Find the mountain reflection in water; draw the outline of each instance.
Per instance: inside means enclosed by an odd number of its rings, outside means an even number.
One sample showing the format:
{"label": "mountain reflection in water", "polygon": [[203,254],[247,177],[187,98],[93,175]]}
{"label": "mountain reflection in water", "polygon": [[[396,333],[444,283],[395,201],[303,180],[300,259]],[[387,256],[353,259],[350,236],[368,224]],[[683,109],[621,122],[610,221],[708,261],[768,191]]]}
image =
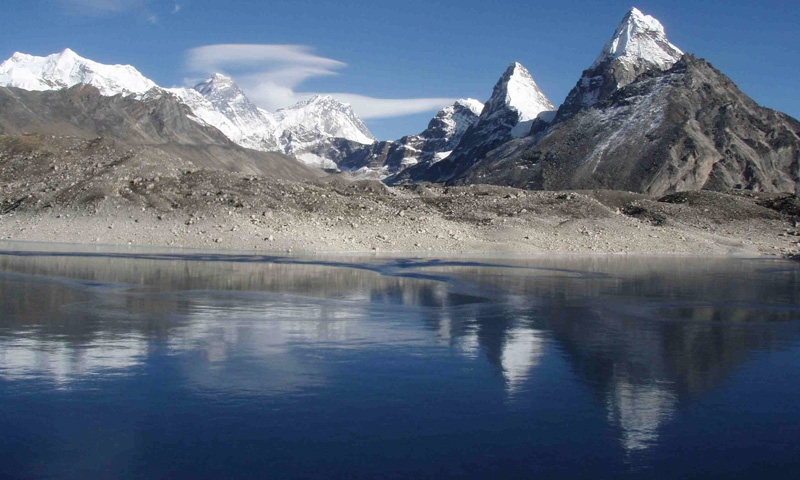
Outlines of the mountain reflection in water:
{"label": "mountain reflection in water", "polygon": [[[0,449],[15,457],[0,473],[27,477],[82,476],[56,461],[65,445],[52,445],[34,457],[23,445],[47,434],[23,423],[36,415],[50,417],[46,406],[94,394],[132,414],[127,434],[145,436],[170,414],[202,417],[216,411],[211,435],[244,429],[255,447],[277,450],[224,472],[232,478],[267,466],[281,477],[336,476],[406,476],[410,475],[485,476],[489,470],[514,475],[546,472],[565,477],[584,476],[597,467],[618,475],[637,474],[636,468],[661,468],[665,477],[680,472],[671,456],[681,451],[691,412],[707,402],[720,402],[736,423],[736,406],[725,403],[725,397],[746,388],[736,377],[782,351],[798,359],[800,323],[800,267],[778,260],[601,257],[466,260],[236,256],[131,250],[68,253],[6,243],[0,254],[0,397],[5,405],[0,424],[19,433],[0,442]],[[773,439],[767,423],[756,437],[781,444],[780,468],[800,467],[796,426]],[[163,475],[162,462],[129,458],[136,467],[113,476]],[[185,444],[198,426],[174,420],[179,428],[164,439]],[[103,435],[115,437],[101,426],[125,420],[90,412]],[[797,406],[799,389],[788,384],[777,391]],[[119,440],[123,453],[106,444],[109,454],[125,457],[138,448]],[[296,442],[311,442],[323,450],[289,453]],[[399,439],[426,445],[439,455],[426,456]],[[211,455],[203,446],[181,450],[190,458]],[[800,416],[796,406],[779,412],[796,425]],[[161,391],[175,406],[143,399]],[[279,434],[265,432],[286,421],[296,426]],[[86,427],[53,418],[68,433]],[[356,445],[371,455],[369,461],[351,456]],[[786,371],[781,378],[797,384],[797,371]],[[530,462],[513,463],[509,457],[532,454]],[[614,438],[619,453],[614,454],[605,437]],[[247,426],[239,425],[241,415],[253,417]],[[223,464],[232,457],[230,451],[217,458]],[[104,393],[117,388],[126,398]],[[736,473],[750,467],[733,462]],[[186,466],[183,477],[199,473]],[[435,439],[453,443],[451,451]],[[703,457],[689,462],[702,467]]]}

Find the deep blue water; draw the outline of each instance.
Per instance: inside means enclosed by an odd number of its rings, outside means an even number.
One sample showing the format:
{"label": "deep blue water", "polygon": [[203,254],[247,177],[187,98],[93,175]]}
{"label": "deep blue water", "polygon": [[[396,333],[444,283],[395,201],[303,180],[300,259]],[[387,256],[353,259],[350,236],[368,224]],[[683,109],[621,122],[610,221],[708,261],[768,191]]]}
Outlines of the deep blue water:
{"label": "deep blue water", "polygon": [[5,242],[0,257],[0,478],[796,478],[800,467],[800,264],[781,260],[612,257],[402,259],[373,257],[281,257],[119,249],[76,252]]}

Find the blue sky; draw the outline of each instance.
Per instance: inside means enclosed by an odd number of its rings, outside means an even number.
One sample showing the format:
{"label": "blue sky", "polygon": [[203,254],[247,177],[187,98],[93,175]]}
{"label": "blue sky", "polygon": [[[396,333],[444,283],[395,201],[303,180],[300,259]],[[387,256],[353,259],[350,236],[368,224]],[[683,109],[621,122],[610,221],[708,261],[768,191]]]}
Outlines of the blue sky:
{"label": "blue sky", "polygon": [[[670,40],[681,49],[707,59],[759,103],[800,118],[800,95],[796,92],[800,74],[800,1],[739,2],[735,1],[605,1],[561,0],[555,3],[515,0],[417,1],[392,2],[352,0],[327,1],[159,0],[33,0],[6,2],[0,22],[0,55],[4,60],[17,51],[43,56],[69,47],[84,57],[103,63],[130,63],[161,86],[180,86],[202,77],[207,69],[217,67],[234,76],[261,105],[271,109],[304,93],[343,93],[378,138],[391,139],[423,130],[436,108],[445,99],[470,97],[485,101],[498,78],[512,60],[524,64],[554,104],[559,105],[632,5],[663,22]],[[233,44],[268,46],[247,51],[197,48]],[[220,61],[232,51],[238,62]]]}

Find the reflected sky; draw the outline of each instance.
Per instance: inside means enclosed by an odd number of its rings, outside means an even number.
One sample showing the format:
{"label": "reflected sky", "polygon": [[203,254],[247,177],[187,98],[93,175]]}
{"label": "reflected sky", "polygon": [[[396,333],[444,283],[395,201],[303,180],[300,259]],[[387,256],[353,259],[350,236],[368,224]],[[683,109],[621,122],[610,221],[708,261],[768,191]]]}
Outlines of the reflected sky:
{"label": "reflected sky", "polygon": [[[204,472],[200,458],[240,462],[225,475],[244,478],[267,468],[283,477],[401,477],[434,475],[483,478],[490,473],[581,478],[600,468],[621,477],[657,471],[665,477],[682,472],[672,459],[692,441],[727,442],[731,448],[750,447],[751,459],[723,467],[724,451],[682,457],[685,469],[705,466],[720,474],[745,472],[769,459],[774,479],[799,466],[800,378],[796,368],[775,368],[800,359],[800,265],[780,260],[612,257],[505,259],[423,259],[232,256],[143,251],[47,252],[17,245],[0,252],[0,398],[5,406],[0,426],[15,433],[0,442],[0,449],[15,457],[14,470],[0,467],[5,477],[42,478],[62,471],[64,478],[114,473],[116,477],[164,476],[192,478]],[[102,450],[123,459],[121,472],[91,462],[65,471],[70,451],[92,445],[91,431],[112,439]],[[716,421],[733,422],[765,404],[775,407],[749,427],[764,449],[725,436]],[[144,445],[160,445],[165,456],[179,449],[196,462],[170,471],[168,459],[144,454]],[[768,368],[773,397],[758,399],[746,379]],[[272,452],[255,457],[233,447],[246,440],[254,448]],[[79,410],[88,424],[61,417],[64,408]],[[71,440],[56,441],[47,431],[55,426]],[[776,433],[771,422],[792,425]],[[36,455],[24,445],[42,445]]]}

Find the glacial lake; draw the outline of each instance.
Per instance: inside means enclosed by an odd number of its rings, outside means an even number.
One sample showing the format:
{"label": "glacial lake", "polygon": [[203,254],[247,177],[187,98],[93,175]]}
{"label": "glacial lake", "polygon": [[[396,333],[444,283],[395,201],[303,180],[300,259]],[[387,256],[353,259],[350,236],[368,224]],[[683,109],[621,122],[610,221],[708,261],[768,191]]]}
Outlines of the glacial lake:
{"label": "glacial lake", "polygon": [[595,257],[464,258],[310,257],[104,247],[99,248],[3,242],[0,253],[0,479],[403,478],[740,478],[795,479],[800,471],[800,263],[776,259],[599,256]]}

